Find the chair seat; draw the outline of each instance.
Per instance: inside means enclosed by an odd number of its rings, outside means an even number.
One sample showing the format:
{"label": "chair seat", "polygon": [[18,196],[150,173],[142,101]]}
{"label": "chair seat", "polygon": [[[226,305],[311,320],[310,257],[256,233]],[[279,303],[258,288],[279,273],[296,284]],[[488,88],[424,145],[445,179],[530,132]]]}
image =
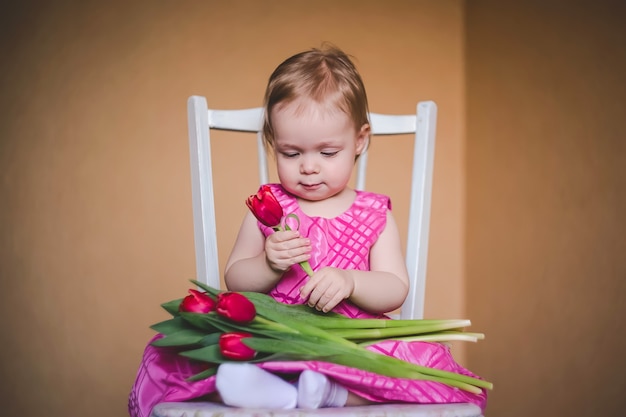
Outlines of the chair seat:
{"label": "chair seat", "polygon": [[[465,403],[461,404],[384,404],[369,406],[334,408],[325,408],[314,410],[306,410],[306,417],[328,417],[332,416],[349,417],[483,417],[480,408],[474,404]],[[150,417],[286,417],[302,417],[304,410],[300,409],[283,410],[271,409],[261,409],[233,408],[213,403],[193,402],[168,402],[155,405]]]}

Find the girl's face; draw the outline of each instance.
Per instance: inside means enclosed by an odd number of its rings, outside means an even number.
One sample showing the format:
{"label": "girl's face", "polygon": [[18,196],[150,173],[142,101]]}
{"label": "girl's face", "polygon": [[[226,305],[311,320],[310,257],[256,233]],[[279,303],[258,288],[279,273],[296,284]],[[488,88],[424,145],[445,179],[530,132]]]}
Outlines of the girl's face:
{"label": "girl's face", "polygon": [[362,126],[357,130],[348,115],[338,109],[308,100],[297,100],[288,104],[276,106],[272,111],[271,118],[274,135],[274,147],[277,163],[277,171],[281,183],[286,190],[304,200],[317,201],[332,197],[345,189],[351,177],[356,155],[360,154],[366,146],[369,134],[369,125]]}

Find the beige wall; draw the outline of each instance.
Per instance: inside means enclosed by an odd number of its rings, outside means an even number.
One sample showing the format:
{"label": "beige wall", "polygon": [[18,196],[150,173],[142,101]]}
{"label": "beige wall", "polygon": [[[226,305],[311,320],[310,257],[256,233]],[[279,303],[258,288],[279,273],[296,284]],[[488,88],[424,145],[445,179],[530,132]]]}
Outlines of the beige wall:
{"label": "beige wall", "polygon": [[[195,273],[186,123],[186,98],[193,94],[209,96],[210,105],[227,108],[259,105],[266,79],[273,68],[288,55],[330,40],[354,55],[368,87],[372,111],[413,113],[417,100],[432,99],[440,106],[436,157],[426,313],[430,317],[463,317],[464,116],[463,1],[325,1],[311,2],[272,1],[132,2],[20,2],[18,6],[2,5],[0,129],[0,255],[2,332],[1,367],[5,383],[0,395],[3,416],[126,416],[126,400],[146,341],[153,333],[147,326],[165,317],[158,304],[183,294]],[[217,183],[220,255],[223,263],[245,210],[242,200],[256,189],[251,152],[237,135],[224,135],[228,141],[215,146],[220,173]],[[407,163],[408,145],[396,138],[388,145],[373,143],[371,165],[379,174],[369,176],[370,189],[391,194],[400,225],[406,227],[407,168],[398,168],[398,159]],[[458,348],[459,361],[463,361],[463,348]]]}
{"label": "beige wall", "polygon": [[613,1],[557,1],[529,2],[467,1],[466,6],[467,125],[466,299],[467,311],[475,326],[486,332],[488,338],[481,344],[467,346],[468,361],[475,372],[490,377],[496,386],[489,401],[488,416],[624,416],[626,377],[624,318],[626,314],[626,226],[626,146],[623,121],[626,110],[625,2]]}

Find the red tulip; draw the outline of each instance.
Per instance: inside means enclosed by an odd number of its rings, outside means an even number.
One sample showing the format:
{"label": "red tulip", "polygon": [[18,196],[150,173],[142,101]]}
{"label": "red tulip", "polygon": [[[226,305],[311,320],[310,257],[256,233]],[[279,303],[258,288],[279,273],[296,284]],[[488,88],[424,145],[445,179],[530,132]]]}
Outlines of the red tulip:
{"label": "red tulip", "polygon": [[241,340],[247,337],[252,337],[252,334],[245,332],[230,332],[221,334],[218,342],[221,354],[225,357],[231,359],[244,361],[253,359],[256,354],[254,350],[244,344]]}
{"label": "red tulip", "polygon": [[205,292],[200,292],[193,289],[189,289],[190,295],[186,296],[182,301],[179,307],[179,311],[184,312],[203,313],[207,313],[215,310],[215,301]]}
{"label": "red tulip", "polygon": [[242,294],[235,292],[225,292],[218,294],[216,309],[217,313],[232,320],[233,321],[239,323],[246,323],[252,321],[256,315],[256,308],[252,302]]}
{"label": "red tulip", "polygon": [[[271,187],[267,185],[263,185],[257,193],[247,198],[246,204],[257,219],[266,226],[270,227],[276,231],[283,229],[280,224],[284,215],[283,210],[278,201],[271,191]],[[299,263],[308,276],[313,276],[313,271],[308,261],[303,261]],[[286,217],[294,217],[298,223],[299,229],[299,219],[293,212]],[[285,229],[291,230],[289,226],[285,224]]]}
{"label": "red tulip", "polygon": [[250,196],[246,201],[246,204],[257,219],[263,224],[268,227],[275,227],[279,225],[283,216],[283,210],[279,203],[271,191],[271,188],[267,185],[263,185],[259,191],[255,194]]}

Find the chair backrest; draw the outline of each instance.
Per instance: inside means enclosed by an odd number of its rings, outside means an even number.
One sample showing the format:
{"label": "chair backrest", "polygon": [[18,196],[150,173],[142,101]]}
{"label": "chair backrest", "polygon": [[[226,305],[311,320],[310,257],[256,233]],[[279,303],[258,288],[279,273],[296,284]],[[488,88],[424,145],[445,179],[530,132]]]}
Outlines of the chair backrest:
{"label": "chair backrest", "polygon": [[[210,138],[210,129],[250,132],[256,133],[259,167],[259,184],[268,183],[268,169],[266,152],[262,139],[263,108],[253,108],[238,110],[219,110],[209,109],[205,97],[191,96],[188,100],[188,116],[195,246],[197,280],[216,288],[220,288],[220,275],[216,229]],[[410,281],[410,291],[401,309],[400,318],[406,319],[423,318],[425,284],[428,246],[432,182],[437,111],[436,103],[430,101],[418,102],[416,114],[406,115],[393,115],[370,113],[372,135],[415,134],[406,254],[406,260]],[[367,151],[357,161],[355,189],[365,190]]]}

